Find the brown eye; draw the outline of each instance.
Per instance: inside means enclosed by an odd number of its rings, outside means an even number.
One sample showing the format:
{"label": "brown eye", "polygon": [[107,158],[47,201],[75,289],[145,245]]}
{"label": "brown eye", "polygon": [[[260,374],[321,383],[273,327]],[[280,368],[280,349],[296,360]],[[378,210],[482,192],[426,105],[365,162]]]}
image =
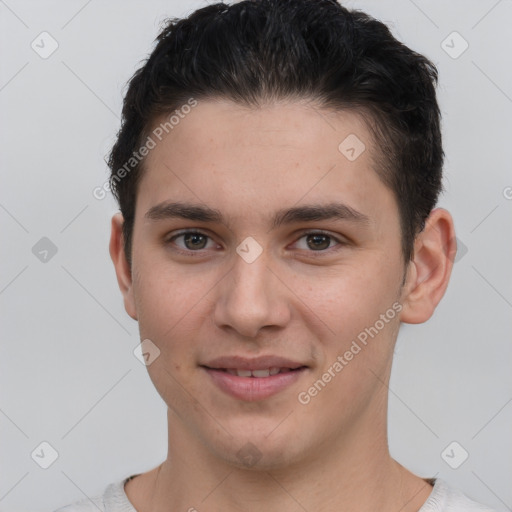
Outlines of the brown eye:
{"label": "brown eye", "polygon": [[183,235],[184,239],[184,243],[187,249],[201,249],[205,248],[207,237],[204,235],[197,233],[190,233]]}
{"label": "brown eye", "polygon": [[315,250],[324,250],[329,248],[331,237],[327,235],[321,234],[311,234],[307,236],[307,244],[310,249]]}
{"label": "brown eye", "polygon": [[296,243],[296,247],[307,252],[327,253],[338,249],[347,244],[338,238],[328,233],[316,231],[314,232],[307,232],[302,235]]}
{"label": "brown eye", "polygon": [[[198,252],[204,249],[208,249],[208,242],[213,243],[209,236],[203,233],[194,231],[185,231],[174,236],[169,239],[166,243],[176,245],[181,252]],[[182,239],[182,242],[178,243],[177,241]]]}

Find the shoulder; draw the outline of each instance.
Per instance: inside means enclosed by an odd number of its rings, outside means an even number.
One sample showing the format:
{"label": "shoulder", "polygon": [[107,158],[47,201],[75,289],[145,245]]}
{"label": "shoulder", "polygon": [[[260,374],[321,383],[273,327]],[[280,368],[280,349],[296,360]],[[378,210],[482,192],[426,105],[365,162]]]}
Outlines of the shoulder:
{"label": "shoulder", "polygon": [[98,510],[102,512],[106,512],[103,503],[103,495],[102,495],[91,498],[87,498],[77,501],[57,509],[53,512],[98,512]]}
{"label": "shoulder", "polygon": [[108,485],[102,493],[92,498],[85,498],[55,510],[54,512],[137,512],[129,501],[124,490],[124,485],[131,477],[119,481]]}
{"label": "shoulder", "polygon": [[450,486],[444,480],[436,479],[433,490],[425,503],[418,512],[496,512],[489,507],[472,500],[459,490]]}

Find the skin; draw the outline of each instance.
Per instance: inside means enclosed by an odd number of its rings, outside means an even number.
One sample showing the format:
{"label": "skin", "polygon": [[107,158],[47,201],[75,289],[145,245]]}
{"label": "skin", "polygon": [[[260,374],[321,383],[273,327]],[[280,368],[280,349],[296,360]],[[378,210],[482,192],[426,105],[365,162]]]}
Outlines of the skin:
{"label": "skin", "polygon": [[[150,152],[137,194],[131,269],[123,252],[121,213],[113,216],[110,250],[127,313],[139,323],[141,340],[150,339],[161,353],[147,368],[152,381],[168,407],[168,457],[160,466],[129,481],[124,490],[138,512],[181,510],[271,511],[336,510],[381,511],[417,511],[429,496],[432,486],[391,459],[387,443],[387,397],[393,350],[401,322],[420,323],[429,319],[447,287],[456,250],[453,221],[446,209],[434,209],[415,242],[413,261],[403,264],[398,207],[392,191],[381,182],[373,167],[377,149],[358,114],[326,112],[305,101],[280,102],[249,110],[226,100],[202,101]],[[224,354],[252,357],[269,354],[288,357],[309,367],[292,386],[260,402],[237,400],[218,389],[199,364]],[[366,223],[342,219],[300,222],[271,229],[270,220],[277,210],[308,204],[324,204],[339,201],[366,215]],[[402,309],[306,406],[298,402],[298,394],[309,389],[365,329],[376,322],[396,302]],[[174,218],[148,219],[145,214],[154,206],[169,201],[189,202],[218,209],[226,222],[212,223]],[[349,161],[337,148],[349,134],[356,134],[367,148],[355,161]],[[262,254],[250,264],[237,254],[236,247],[249,235],[262,247]],[[170,240],[180,230],[193,228],[204,234],[198,249],[182,237]],[[260,458],[247,463],[237,454],[248,442],[255,446]],[[310,246],[304,231],[326,231],[330,237]]]}

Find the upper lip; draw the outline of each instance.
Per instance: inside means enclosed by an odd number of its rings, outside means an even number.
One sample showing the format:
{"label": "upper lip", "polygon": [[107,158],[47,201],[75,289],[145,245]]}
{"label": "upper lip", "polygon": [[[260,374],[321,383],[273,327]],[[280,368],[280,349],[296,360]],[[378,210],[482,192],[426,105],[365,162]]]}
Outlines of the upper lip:
{"label": "upper lip", "polygon": [[296,369],[307,365],[281,357],[269,355],[255,358],[248,358],[240,356],[225,356],[216,358],[200,365],[213,369],[230,369],[253,370],[262,370],[274,367]]}

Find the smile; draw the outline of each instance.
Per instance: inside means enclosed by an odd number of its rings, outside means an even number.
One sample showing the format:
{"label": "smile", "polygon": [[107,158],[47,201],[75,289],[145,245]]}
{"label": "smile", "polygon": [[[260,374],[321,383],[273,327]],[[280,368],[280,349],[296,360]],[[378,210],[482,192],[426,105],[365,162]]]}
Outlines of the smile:
{"label": "smile", "polygon": [[235,375],[239,377],[247,377],[264,378],[286,372],[295,371],[290,368],[285,367],[281,368],[277,367],[272,367],[267,369],[252,370],[240,369],[220,369],[221,371],[225,371],[231,375]]}
{"label": "smile", "polygon": [[293,369],[280,367],[273,367],[255,370],[245,369],[221,368],[211,368],[202,366],[215,386],[224,393],[236,399],[246,401],[259,401],[264,400],[284,391],[295,383],[309,369],[304,366]]}

